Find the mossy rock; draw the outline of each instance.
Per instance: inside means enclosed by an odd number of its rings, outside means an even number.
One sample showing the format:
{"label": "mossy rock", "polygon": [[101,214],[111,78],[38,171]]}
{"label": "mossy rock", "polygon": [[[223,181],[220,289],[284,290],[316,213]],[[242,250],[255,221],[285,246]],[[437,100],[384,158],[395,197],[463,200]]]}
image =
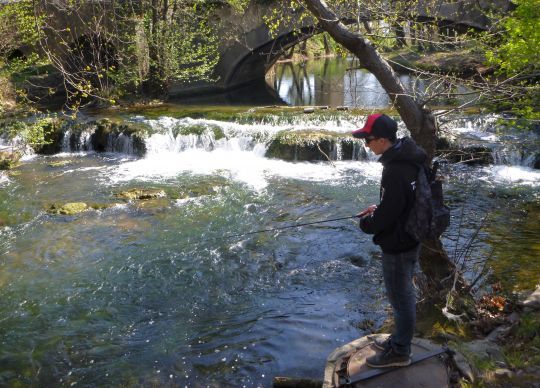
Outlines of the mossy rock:
{"label": "mossy rock", "polygon": [[200,136],[204,134],[209,132],[213,133],[215,141],[221,139],[225,137],[225,135],[222,128],[217,125],[205,124],[196,124],[182,127],[178,131],[177,135],[195,135]]}
{"label": "mossy rock", "polygon": [[142,123],[124,122],[118,122],[107,119],[103,119],[91,123],[97,127],[90,139],[93,149],[98,152],[115,151],[120,151],[122,150],[110,149],[112,143],[111,139],[118,138],[121,134],[131,138],[133,142],[133,152],[141,157],[146,152],[146,148],[144,139],[150,131],[150,128],[146,125]]}
{"label": "mossy rock", "polygon": [[116,204],[106,204],[100,203],[88,204],[81,202],[76,202],[74,203],[58,204],[54,204],[50,206],[47,212],[51,214],[74,215],[91,209],[96,210],[101,210],[109,208],[114,206]]}
{"label": "mossy rock", "polygon": [[36,153],[49,155],[61,152],[62,148],[63,132],[64,125],[67,120],[56,117],[57,118],[50,118],[43,123],[42,126],[44,134],[44,143],[38,145],[32,147]]}
{"label": "mossy rock", "polygon": [[0,170],[9,170],[17,166],[19,161],[21,157],[21,153],[16,151],[12,152],[4,151],[0,151]]}
{"label": "mossy rock", "polygon": [[142,200],[167,197],[165,191],[160,189],[144,189],[135,188],[124,191],[115,194],[115,197],[127,200],[129,201],[134,200]]}
{"label": "mossy rock", "polygon": [[215,181],[213,180],[211,181],[202,182],[196,185],[191,186],[181,187],[177,195],[179,199],[184,199],[198,197],[208,195],[215,195],[219,193],[221,188],[223,187],[224,183],[220,181]]}
{"label": "mossy rock", "polygon": [[271,142],[266,154],[267,157],[272,157],[286,160],[307,161],[327,160],[327,156],[332,159],[336,159],[336,151],[339,145],[341,149],[341,159],[347,160],[353,158],[355,144],[361,143],[345,133],[326,131],[305,131],[283,131],[278,133]]}
{"label": "mossy rock", "polygon": [[170,208],[171,204],[170,200],[164,197],[159,198],[152,198],[146,199],[142,201],[135,202],[134,205],[138,210],[142,210],[154,213],[157,213],[165,211]]}
{"label": "mossy rock", "polygon": [[48,164],[49,166],[54,168],[61,167],[68,165],[72,162],[65,160],[64,161],[60,161],[52,162]]}
{"label": "mossy rock", "polygon": [[89,207],[95,210],[102,210],[110,208],[116,205],[117,204],[101,204],[95,203],[97,204],[90,204]]}
{"label": "mossy rock", "polygon": [[89,209],[89,207],[86,203],[80,202],[75,202],[73,203],[67,203],[62,205],[58,204],[54,204],[50,206],[47,212],[51,214],[64,215],[74,215],[85,211]]}

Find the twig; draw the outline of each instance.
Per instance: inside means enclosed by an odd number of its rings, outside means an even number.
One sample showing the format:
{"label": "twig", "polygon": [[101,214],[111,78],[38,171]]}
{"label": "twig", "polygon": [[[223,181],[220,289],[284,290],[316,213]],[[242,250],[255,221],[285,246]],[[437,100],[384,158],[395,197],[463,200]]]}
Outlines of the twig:
{"label": "twig", "polygon": [[321,149],[319,144],[317,144],[317,147],[319,151],[323,154],[334,168],[336,168],[336,166],[326,153]]}

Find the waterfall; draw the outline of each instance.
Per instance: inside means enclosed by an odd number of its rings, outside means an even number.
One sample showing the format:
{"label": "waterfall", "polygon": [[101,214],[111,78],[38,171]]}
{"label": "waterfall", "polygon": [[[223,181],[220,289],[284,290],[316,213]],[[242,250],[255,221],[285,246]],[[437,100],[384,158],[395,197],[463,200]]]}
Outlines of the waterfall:
{"label": "waterfall", "polygon": [[[216,140],[216,135],[212,128],[208,128],[197,134],[182,134],[180,130],[180,134],[174,135],[179,129],[173,126],[152,135],[145,139],[145,143],[148,155],[153,155],[165,152],[172,153],[178,153],[190,150],[197,150],[210,152],[218,149],[230,151],[250,151],[260,155],[265,149],[264,140],[265,136],[260,136],[260,133],[231,133],[229,137],[221,137]],[[261,141],[255,140],[259,137]],[[182,130],[186,130],[183,126]]]}
{"label": "waterfall", "polygon": [[353,146],[352,159],[355,160],[363,160],[367,158],[367,154],[364,146],[358,143],[354,143]]}
{"label": "waterfall", "polygon": [[165,133],[155,133],[145,140],[148,155],[160,154],[164,152],[173,153],[178,153],[189,150],[197,149],[210,152],[225,142],[220,141],[216,141],[213,134],[207,132],[200,135],[192,134],[175,136],[172,130],[170,129]]}
{"label": "waterfall", "polygon": [[61,151],[65,153],[71,152],[71,144],[70,146],[71,140],[71,132],[68,128],[63,134],[63,136],[61,146]]}
{"label": "waterfall", "polygon": [[538,151],[540,144],[540,135],[534,131],[522,130],[499,124],[502,116],[493,114],[483,115],[460,117],[447,117],[439,121],[440,126],[445,137],[452,143],[454,148],[482,152],[490,152],[494,165],[518,166],[536,169],[540,161],[540,155]]}
{"label": "waterfall", "polygon": [[85,129],[78,133],[74,132],[68,129],[63,132],[61,144],[61,152],[67,153],[85,151],[92,151],[93,149],[91,141],[91,137],[95,130],[96,129]]}
{"label": "waterfall", "polygon": [[504,147],[498,148],[493,148],[492,153],[494,164],[499,165],[511,165],[528,167],[533,168],[537,159],[537,155],[533,152],[529,152],[523,149],[508,148]]}
{"label": "waterfall", "polygon": [[330,154],[330,158],[333,160],[335,160],[339,161],[343,159],[343,152],[342,145],[340,141],[338,141],[332,143],[332,149]]}
{"label": "waterfall", "polygon": [[132,155],[134,154],[134,146],[132,137],[124,134],[125,133],[121,133],[117,135],[113,134],[109,134],[107,140],[107,145],[106,152],[117,152]]}
{"label": "waterfall", "polygon": [[93,151],[93,145],[92,147],[91,137],[93,133],[94,132],[89,130],[85,130],[81,133],[80,140],[82,140],[82,144],[84,145],[84,149],[88,151]]}

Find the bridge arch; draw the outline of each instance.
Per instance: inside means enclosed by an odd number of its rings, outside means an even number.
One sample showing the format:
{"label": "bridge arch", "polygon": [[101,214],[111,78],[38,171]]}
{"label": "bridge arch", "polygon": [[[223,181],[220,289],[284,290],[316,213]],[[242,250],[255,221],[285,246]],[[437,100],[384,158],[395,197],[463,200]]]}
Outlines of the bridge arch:
{"label": "bridge arch", "polygon": [[303,27],[298,31],[292,31],[281,35],[275,39],[271,39],[255,47],[238,59],[236,63],[231,67],[229,72],[224,76],[224,84],[226,89],[258,80],[264,77],[267,72],[276,62],[281,57],[291,48],[317,34],[323,31],[313,26],[307,27]]}

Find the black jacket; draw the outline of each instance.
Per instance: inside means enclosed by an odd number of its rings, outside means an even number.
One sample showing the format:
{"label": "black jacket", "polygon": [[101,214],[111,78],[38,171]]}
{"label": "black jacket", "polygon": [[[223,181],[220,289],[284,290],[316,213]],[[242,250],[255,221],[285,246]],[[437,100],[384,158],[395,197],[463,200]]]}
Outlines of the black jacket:
{"label": "black jacket", "polygon": [[380,191],[380,203],[374,213],[370,216],[363,217],[360,221],[360,227],[365,233],[374,234],[373,241],[386,253],[398,253],[410,250],[417,246],[418,242],[405,232],[404,225],[407,216],[412,206],[414,198],[414,184],[418,171],[418,164],[425,163],[427,157],[425,151],[417,145],[412,139],[407,137],[399,140],[380,157],[379,162],[383,163],[383,168]]}

